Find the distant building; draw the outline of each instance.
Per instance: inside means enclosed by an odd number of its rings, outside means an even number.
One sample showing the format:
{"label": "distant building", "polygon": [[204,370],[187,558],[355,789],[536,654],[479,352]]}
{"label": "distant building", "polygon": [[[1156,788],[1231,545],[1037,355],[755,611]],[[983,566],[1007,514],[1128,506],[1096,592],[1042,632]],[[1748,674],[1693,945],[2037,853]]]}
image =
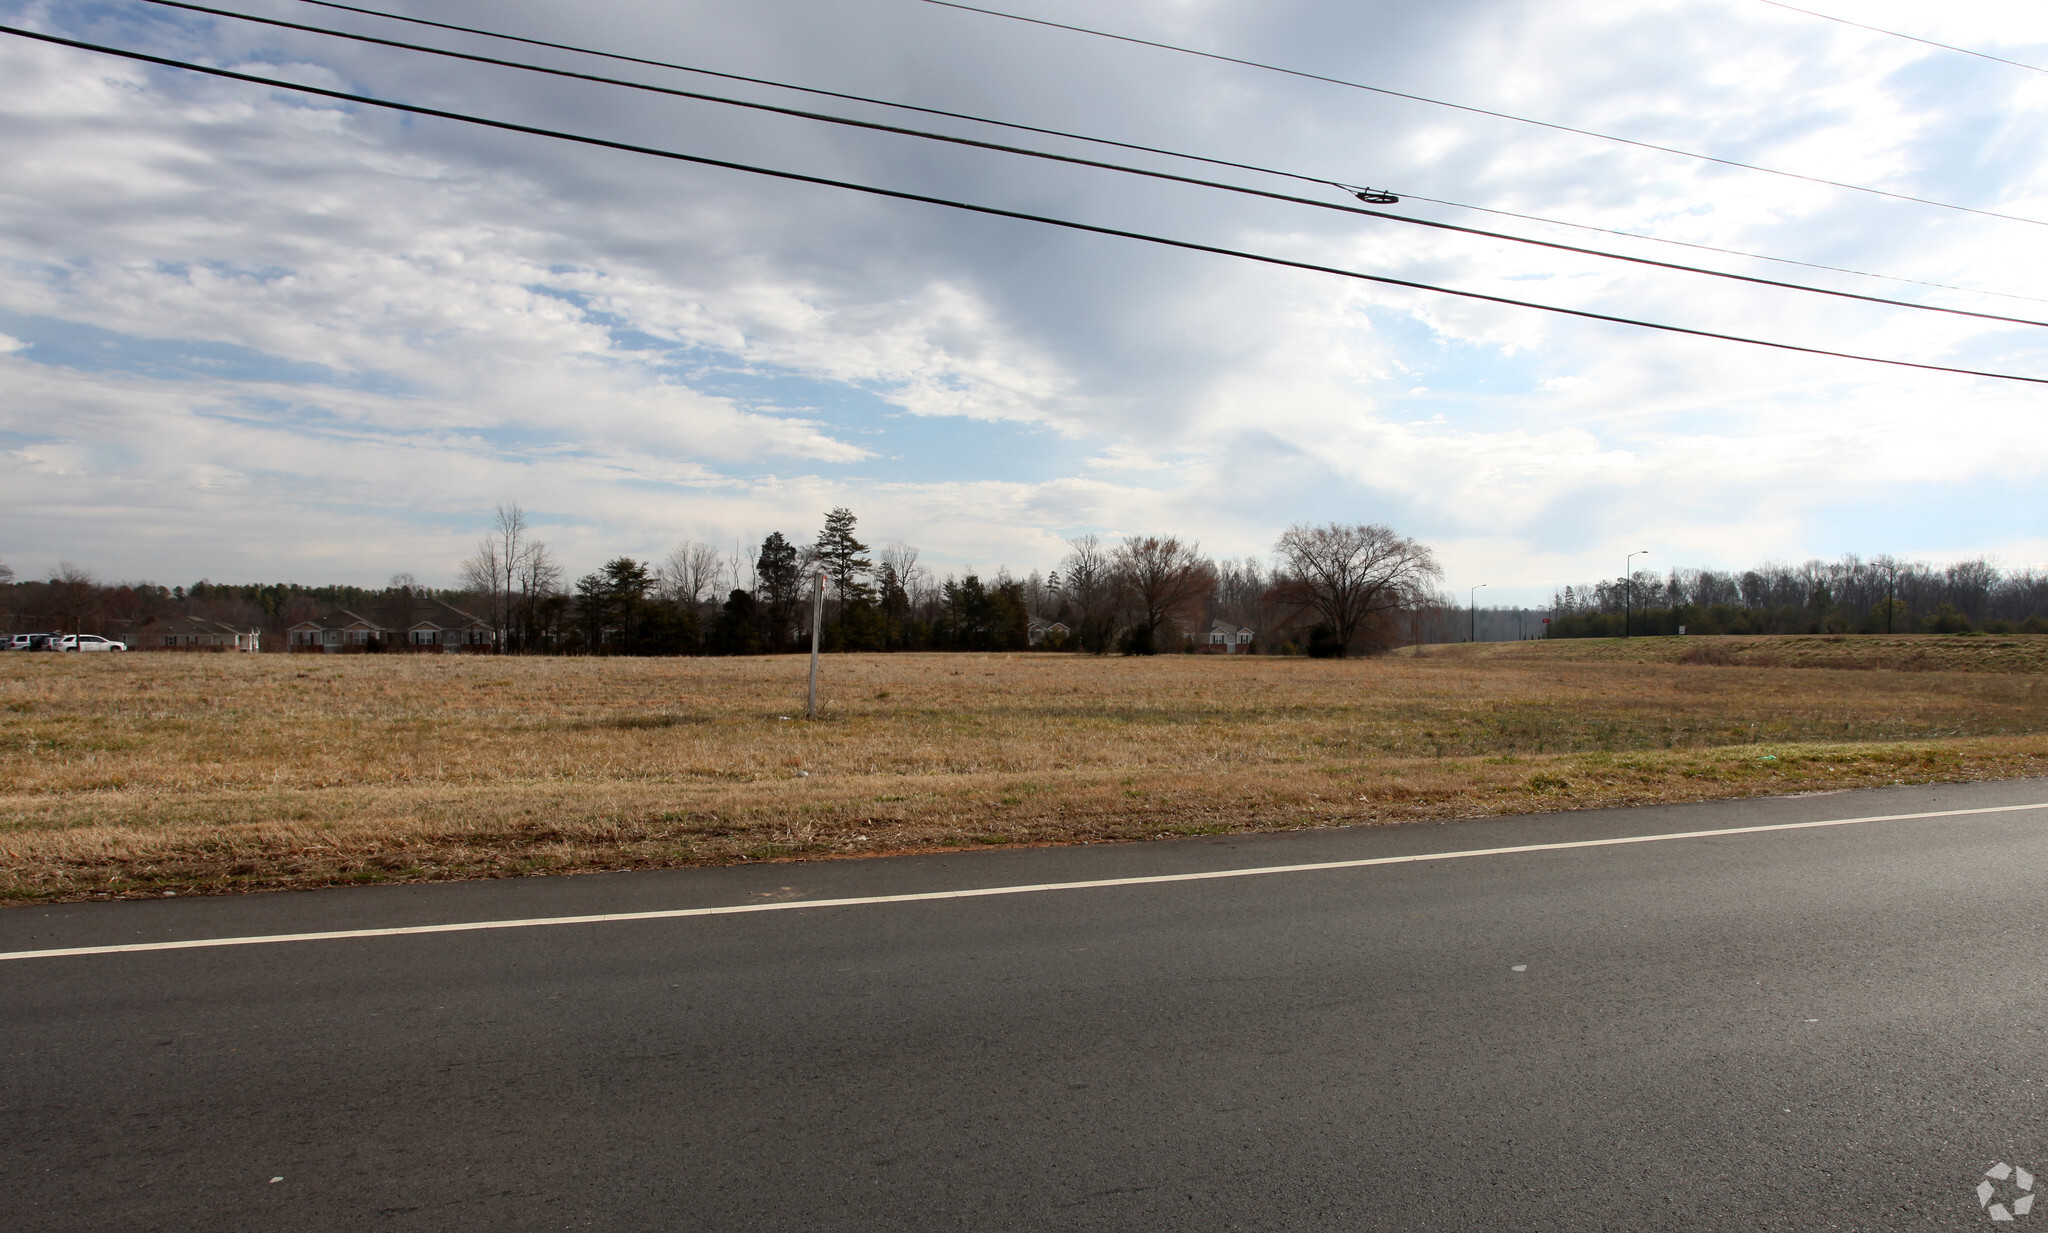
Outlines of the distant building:
{"label": "distant building", "polygon": [[350,608],[339,608],[288,629],[288,649],[293,652],[359,653],[373,650],[432,653],[486,653],[496,648],[496,634],[486,622],[447,602],[432,598],[399,596],[374,599]]}
{"label": "distant building", "polygon": [[1221,620],[1214,620],[1207,636],[1207,645],[1203,648],[1206,652],[1227,654],[1250,653],[1256,638],[1255,632],[1248,627],[1236,626]]}
{"label": "distant building", "polygon": [[260,652],[260,631],[253,629],[242,630],[226,623],[205,618],[180,617],[148,623],[138,628],[130,637],[131,650],[199,651],[218,652]]}
{"label": "distant building", "polygon": [[1055,642],[1063,641],[1070,633],[1069,627],[1063,623],[1055,621],[1049,622],[1036,618],[1032,618],[1027,621],[1027,636],[1029,645],[1041,645],[1049,639]]}

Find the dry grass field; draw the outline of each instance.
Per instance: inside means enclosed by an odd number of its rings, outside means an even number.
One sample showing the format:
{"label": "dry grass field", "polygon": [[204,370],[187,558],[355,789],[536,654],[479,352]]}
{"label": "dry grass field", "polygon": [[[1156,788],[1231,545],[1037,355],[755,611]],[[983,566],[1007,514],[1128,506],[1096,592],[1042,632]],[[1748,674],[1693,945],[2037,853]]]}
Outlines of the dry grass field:
{"label": "dry grass field", "polygon": [[1473,655],[1554,662],[1627,662],[1701,664],[1727,666],[1865,669],[1914,672],[1951,671],[2010,673],[2048,672],[2048,637],[2031,635],[1989,636],[1940,636],[1792,635],[1788,636],[1597,639],[1472,644],[1401,649],[1396,656],[1446,656]]}
{"label": "dry grass field", "polygon": [[701,660],[7,654],[0,657],[0,902],[624,868],[1451,818],[1882,784],[2048,774],[2048,637],[1855,639],[1641,639],[1448,647],[1355,662],[1177,656],[1131,659],[1044,655],[833,656],[825,660],[824,717],[802,721],[803,659]]}

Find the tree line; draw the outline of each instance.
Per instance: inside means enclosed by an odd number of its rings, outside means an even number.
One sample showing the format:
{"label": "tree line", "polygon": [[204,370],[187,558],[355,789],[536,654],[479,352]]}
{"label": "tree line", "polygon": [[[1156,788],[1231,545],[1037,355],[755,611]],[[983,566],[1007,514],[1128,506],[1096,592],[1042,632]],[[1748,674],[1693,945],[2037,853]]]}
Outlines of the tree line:
{"label": "tree line", "polygon": [[1765,565],[1744,571],[1677,569],[1560,588],[1548,611],[1483,608],[1474,612],[1435,590],[1441,573],[1428,547],[1378,525],[1297,525],[1281,533],[1271,558],[1211,559],[1192,541],[1173,536],[1077,537],[1051,572],[935,575],[907,543],[872,547],[860,539],[854,514],[835,508],[808,542],[773,531],[758,544],[725,549],[687,540],[656,561],[619,557],[572,581],[514,503],[498,509],[492,532],[460,570],[461,587],[433,589],[402,573],[381,588],[348,585],[104,582],[67,561],[44,579],[20,579],[0,561],[0,620],[12,631],[96,632],[126,637],[161,619],[191,615],[264,631],[266,648],[283,650],[288,628],[340,608],[362,609],[407,596],[449,601],[491,626],[506,651],[533,654],[752,654],[806,650],[816,573],[826,575],[821,644],[830,651],[1050,649],[1140,655],[1202,648],[1212,621],[1254,633],[1253,651],[1321,656],[1366,653],[1398,644],[1510,638],[1677,634],[2048,632],[2048,571],[2002,568],[1982,558],[1946,566],[1882,557]]}
{"label": "tree line", "polygon": [[1983,558],[1942,566],[1884,556],[1869,558],[1849,554],[1836,561],[1811,560],[1798,566],[1770,562],[1742,572],[1676,568],[1662,575],[1649,571],[1557,591],[1552,602],[1550,637],[1676,634],[1681,629],[1698,634],[1873,633],[2048,633],[2048,572],[2029,568],[2005,570]]}
{"label": "tree line", "polygon": [[1255,631],[1257,649],[1331,656],[1375,650],[1401,640],[1401,612],[1437,600],[1430,588],[1441,572],[1429,548],[1382,525],[1297,525],[1279,536],[1276,562],[1209,559],[1195,541],[1176,536],[1076,537],[1052,572],[934,575],[908,543],[872,546],[860,539],[857,515],[843,507],[832,509],[808,542],[771,531],[758,545],[726,549],[686,540],[657,562],[620,556],[570,584],[544,544],[531,538],[522,508],[515,503],[497,508],[493,529],[460,570],[474,610],[492,624],[507,651],[621,654],[774,654],[807,648],[813,603],[821,590],[820,644],[827,651],[1065,650],[1142,655],[1201,648],[1212,620]]}

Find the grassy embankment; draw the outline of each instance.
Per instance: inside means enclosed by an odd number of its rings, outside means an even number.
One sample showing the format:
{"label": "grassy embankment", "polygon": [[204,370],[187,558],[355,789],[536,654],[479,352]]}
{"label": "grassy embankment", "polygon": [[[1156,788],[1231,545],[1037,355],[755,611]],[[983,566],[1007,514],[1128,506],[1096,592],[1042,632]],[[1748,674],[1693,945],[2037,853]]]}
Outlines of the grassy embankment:
{"label": "grassy embankment", "polygon": [[171,655],[0,655],[0,902],[475,876],[1423,820],[1886,784],[2048,774],[2048,637],[1584,640],[1436,648],[1361,662],[1171,656],[1140,660],[1045,655],[828,657],[823,720],[800,720],[801,659],[623,660]]}

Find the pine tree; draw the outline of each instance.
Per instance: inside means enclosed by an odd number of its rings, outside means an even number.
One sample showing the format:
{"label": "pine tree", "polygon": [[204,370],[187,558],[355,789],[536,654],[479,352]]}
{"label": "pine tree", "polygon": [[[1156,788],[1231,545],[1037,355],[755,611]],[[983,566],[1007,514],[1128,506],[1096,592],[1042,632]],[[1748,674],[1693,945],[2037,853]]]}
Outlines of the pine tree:
{"label": "pine tree", "polygon": [[783,649],[795,619],[801,595],[802,577],[796,548],[779,532],[771,532],[762,543],[756,561],[756,574],[766,644],[771,652]]}
{"label": "pine tree", "polygon": [[825,568],[834,585],[836,595],[842,612],[850,599],[867,599],[870,590],[861,579],[873,569],[873,561],[863,555],[869,548],[853,535],[857,519],[846,507],[838,507],[829,512],[813,549],[815,555]]}

